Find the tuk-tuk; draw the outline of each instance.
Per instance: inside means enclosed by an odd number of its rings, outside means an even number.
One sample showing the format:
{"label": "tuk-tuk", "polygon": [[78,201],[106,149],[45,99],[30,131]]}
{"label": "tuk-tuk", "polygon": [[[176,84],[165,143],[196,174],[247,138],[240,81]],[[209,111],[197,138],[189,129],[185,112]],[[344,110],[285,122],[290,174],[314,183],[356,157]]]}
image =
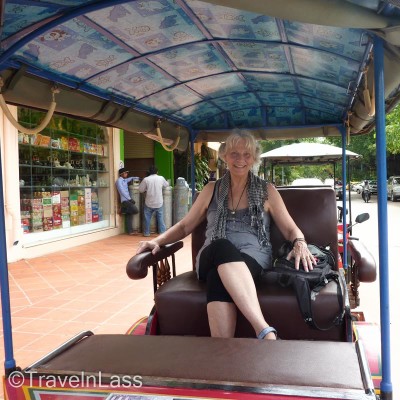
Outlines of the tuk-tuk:
{"label": "tuk-tuk", "polygon": [[[390,360],[390,306],[388,262],[385,115],[400,101],[400,7],[397,1],[351,1],[299,0],[292,2],[221,0],[49,1],[4,0],[1,5],[0,104],[4,114],[20,132],[30,135],[41,131],[57,113],[143,134],[160,142],[166,151],[186,151],[189,145],[194,167],[194,143],[209,141],[223,142],[232,129],[249,130],[257,140],[338,136],[342,138],[342,185],[346,187],[346,144],[351,137],[376,131],[379,229],[379,267],[381,320],[380,329],[356,319],[347,301],[347,284],[343,285],[343,317],[334,328],[326,331],[311,329],[300,320],[296,332],[289,320],[299,318],[290,293],[264,293],[277,307],[285,303],[286,326],[282,323],[282,340],[268,343],[249,337],[245,322],[238,329],[238,337],[230,339],[210,338],[204,323],[204,304],[201,290],[190,271],[185,277],[174,276],[175,253],[182,246],[181,242],[166,246],[157,257],[145,253],[131,258],[127,266],[128,277],[139,280],[153,267],[156,307],[131,335],[95,335],[90,331],[81,333],[25,369],[18,365],[13,354],[3,196],[0,196],[1,253],[0,266],[5,358],[5,396],[9,399],[30,399],[93,398],[114,400],[193,398],[288,399],[393,399]],[[302,226],[317,243],[326,232],[337,255],[336,199],[334,191],[328,188],[292,190],[284,187],[281,194],[291,213],[300,221],[303,214],[311,218]],[[373,279],[375,262],[366,248],[354,241],[343,247],[344,268],[338,271],[344,283],[348,268],[355,272],[362,283]],[[11,104],[46,111],[46,118],[35,127],[20,125],[8,108]],[[331,300],[337,293],[319,296],[327,301],[319,306],[318,314],[326,323],[337,307]],[[199,248],[203,226],[192,237],[193,255]],[[315,230],[318,220],[323,227],[335,225],[333,229]],[[343,212],[343,237],[346,237],[346,216]],[[20,388],[13,384],[13,379],[25,380]],[[346,263],[348,250],[352,256],[352,266]],[[273,234],[277,244],[281,238],[276,230]],[[347,193],[343,190],[343,206],[345,210]],[[376,342],[380,336],[381,346],[377,349]]]}

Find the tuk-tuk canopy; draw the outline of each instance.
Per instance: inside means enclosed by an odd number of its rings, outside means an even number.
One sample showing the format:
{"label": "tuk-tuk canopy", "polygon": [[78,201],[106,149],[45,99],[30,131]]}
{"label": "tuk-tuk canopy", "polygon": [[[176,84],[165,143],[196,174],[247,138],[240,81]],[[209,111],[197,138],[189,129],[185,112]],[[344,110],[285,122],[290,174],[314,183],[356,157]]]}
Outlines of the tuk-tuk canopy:
{"label": "tuk-tuk canopy", "polygon": [[250,128],[258,139],[294,139],[299,137],[340,135],[338,127],[348,127],[351,135],[370,132],[374,125],[374,92],[372,38],[376,33],[385,39],[385,96],[387,109],[392,108],[400,99],[400,7],[397,1],[316,0],[272,1],[214,0],[203,1],[191,0],[111,1],[73,0],[67,1],[3,0],[1,12],[1,28],[0,72],[3,80],[2,94],[7,102],[47,110],[52,97],[51,87],[56,83],[61,92],[56,95],[56,112],[83,118],[132,131],[150,134],[159,120],[164,137],[172,139],[180,135],[180,150],[186,147],[190,132],[197,135],[197,140],[220,141],[234,128]]}
{"label": "tuk-tuk canopy", "polygon": [[[309,164],[336,163],[342,159],[342,148],[321,143],[303,143],[296,143],[280,147],[264,153],[259,156],[274,165],[304,164]],[[346,157],[349,159],[356,159],[362,156],[352,151],[346,150]]]}

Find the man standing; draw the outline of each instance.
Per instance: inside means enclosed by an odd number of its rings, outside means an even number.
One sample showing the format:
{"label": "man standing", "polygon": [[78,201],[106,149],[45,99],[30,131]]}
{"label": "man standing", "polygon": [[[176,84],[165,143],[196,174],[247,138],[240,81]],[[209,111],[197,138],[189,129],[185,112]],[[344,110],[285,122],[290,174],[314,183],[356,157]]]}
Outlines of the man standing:
{"label": "man standing", "polygon": [[120,196],[121,206],[121,213],[125,215],[127,229],[129,235],[133,235],[133,215],[138,213],[138,210],[133,199],[131,198],[129,190],[128,185],[134,178],[129,176],[128,178],[129,170],[125,168],[122,168],[118,170],[119,177],[116,182],[116,186]]}
{"label": "man standing", "polygon": [[158,169],[154,166],[150,166],[147,177],[143,179],[139,186],[139,190],[141,193],[146,192],[144,208],[143,225],[143,236],[150,236],[150,223],[153,213],[156,212],[156,217],[159,234],[165,232],[166,228],[163,217],[163,196],[162,189],[169,186],[164,177],[158,175]]}

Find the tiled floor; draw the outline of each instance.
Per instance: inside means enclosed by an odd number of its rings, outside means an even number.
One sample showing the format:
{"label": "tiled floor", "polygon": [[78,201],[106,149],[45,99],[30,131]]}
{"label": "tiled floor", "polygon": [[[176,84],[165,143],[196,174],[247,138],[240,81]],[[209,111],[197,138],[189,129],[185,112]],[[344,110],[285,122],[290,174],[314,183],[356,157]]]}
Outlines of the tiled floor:
{"label": "tiled floor", "polygon": [[[152,274],[151,270],[145,279],[137,281],[130,280],[125,273],[126,262],[135,254],[138,242],[144,238],[140,235],[120,235],[115,237],[80,246],[44,257],[19,261],[9,264],[9,274],[14,350],[14,358],[18,366],[25,367],[36,361],[79,332],[89,330],[95,333],[125,333],[132,324],[140,318],[149,314],[153,304]],[[190,267],[191,259],[190,238],[186,238],[184,247],[176,256],[178,273],[184,272],[184,268]],[[0,359],[4,360],[3,345],[0,345]]]}

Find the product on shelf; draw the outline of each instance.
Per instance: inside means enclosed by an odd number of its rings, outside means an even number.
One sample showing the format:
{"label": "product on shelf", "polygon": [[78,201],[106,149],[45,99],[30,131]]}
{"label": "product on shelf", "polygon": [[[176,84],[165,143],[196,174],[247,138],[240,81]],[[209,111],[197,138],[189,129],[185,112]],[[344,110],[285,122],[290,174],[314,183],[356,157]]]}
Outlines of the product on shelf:
{"label": "product on shelf", "polygon": [[[104,188],[109,188],[108,146],[106,143],[105,130],[94,123],[85,122],[59,116],[54,116],[49,126],[39,133],[35,135],[18,134],[20,175],[21,225],[24,233],[33,233],[73,227],[103,220],[103,211],[99,203],[98,190],[105,194]],[[40,112],[23,108],[18,108],[20,122],[29,125],[31,121],[39,119]]]}

